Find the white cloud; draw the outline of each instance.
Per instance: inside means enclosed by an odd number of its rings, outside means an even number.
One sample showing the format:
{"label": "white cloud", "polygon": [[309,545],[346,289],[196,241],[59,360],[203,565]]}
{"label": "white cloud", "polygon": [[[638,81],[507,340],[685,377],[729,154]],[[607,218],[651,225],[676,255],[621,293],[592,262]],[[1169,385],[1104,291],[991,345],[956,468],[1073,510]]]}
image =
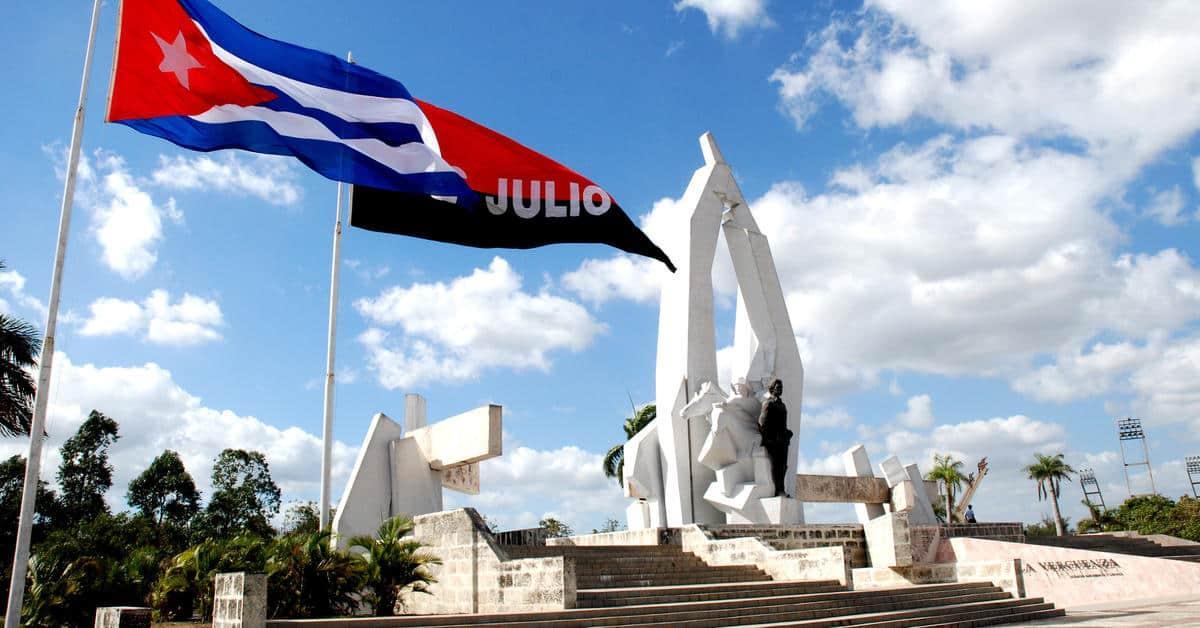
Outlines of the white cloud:
{"label": "white cloud", "polygon": [[1165,424],[1187,422],[1191,427],[1190,433],[1193,439],[1200,439],[1200,374],[1200,339],[1193,337],[1182,340],[1166,349],[1152,360],[1146,361],[1131,374],[1130,381],[1136,395],[1133,405],[1136,414],[1150,424]]}
{"label": "white cloud", "polygon": [[837,428],[848,428],[854,425],[854,418],[844,407],[832,407],[813,412],[805,413],[802,418],[802,423],[803,427],[807,428],[811,427],[820,429]]}
{"label": "white cloud", "polygon": [[155,184],[169,189],[186,190],[206,189],[253,196],[272,204],[288,206],[297,204],[302,197],[302,190],[295,182],[296,175],[289,159],[259,155],[245,160],[233,153],[225,153],[219,157],[204,155],[192,157],[177,156],[173,157],[160,156],[160,164],[150,177]]}
{"label": "white cloud", "polygon": [[216,330],[224,324],[223,315],[217,302],[185,293],[177,303],[171,304],[169,293],[163,290],[155,290],[141,303],[113,298],[100,298],[89,305],[89,316],[80,323],[80,333],[85,336],[139,335],[152,344],[175,346],[189,346],[221,339],[221,334]]}
{"label": "white cloud", "polygon": [[447,507],[472,506],[505,529],[534,528],[544,516],[553,516],[573,526],[577,533],[586,533],[602,525],[607,518],[614,518],[624,523],[627,501],[623,496],[621,488],[614,479],[608,478],[602,472],[602,454],[589,452],[574,446],[566,446],[551,450],[539,450],[506,441],[503,456],[483,461],[480,466],[481,492],[476,497],[447,493]]}
{"label": "white cloud", "polygon": [[669,272],[661,263],[655,260],[623,254],[605,260],[587,259],[575,270],[562,276],[562,286],[590,303],[598,304],[617,298],[646,303],[658,300],[662,281]]}
{"label": "white cloud", "polygon": [[932,426],[935,420],[932,410],[932,404],[930,396],[925,394],[910,397],[907,401],[906,410],[897,415],[897,419],[901,425],[910,428],[927,428]]}
{"label": "white cloud", "polygon": [[1182,224],[1187,219],[1182,214],[1184,207],[1184,199],[1182,191],[1179,186],[1174,186],[1165,190],[1155,192],[1145,213],[1165,226],[1176,226]]}
{"label": "white cloud", "polygon": [[[522,279],[503,258],[495,257],[487,269],[477,269],[470,275],[443,282],[388,288],[375,297],[356,300],[355,307],[373,326],[358,338],[367,349],[369,362],[381,384],[392,390],[434,380],[455,381],[473,378],[489,368],[550,369],[550,353],[560,350],[581,351],[605,328],[579,304],[544,291],[534,294],[522,291]],[[382,326],[399,327],[401,334],[395,339]]]}
{"label": "white cloud", "polygon": [[1035,399],[1043,401],[1068,402],[1109,392],[1116,384],[1118,377],[1159,356],[1161,348],[1156,340],[1140,346],[1130,342],[1107,344],[1098,342],[1092,345],[1087,353],[1079,350],[1059,355],[1056,361],[1015,379],[1013,383],[1014,389]]}
{"label": "white cloud", "polygon": [[182,218],[182,213],[176,208],[174,199],[168,199],[164,205],[156,204],[150,194],[141,189],[126,167],[122,158],[112,152],[96,151],[97,170],[93,170],[87,159],[80,159],[81,202],[92,211],[91,232],[101,247],[103,263],[127,280],[136,279],[146,274],[158,260],[157,248],[163,237],[163,216],[178,223]]}
{"label": "white cloud", "polygon": [[[1130,343],[1180,328],[1200,315],[1200,273],[1189,258],[1172,248],[1154,253],[1118,254],[1122,233],[1103,208],[1107,199],[1119,194],[1119,182],[1096,160],[995,135],[964,139],[941,135],[917,146],[898,145],[871,163],[851,164],[853,186],[838,185],[813,196],[794,183],[779,183],[749,203],[762,230],[769,238],[806,368],[806,398],[828,402],[839,394],[876,385],[883,370],[1012,378],[1024,377],[1036,357],[1070,353],[1105,333],[1123,334]],[[658,278],[612,257],[604,263],[589,260],[570,275],[569,286],[587,299],[626,298],[648,301],[658,286]],[[649,235],[670,252],[681,247],[687,211],[678,200],[664,199],[642,221]],[[732,295],[736,285],[725,253],[718,251],[714,280],[718,295]],[[1025,380],[1020,390],[1034,390]]]}
{"label": "white cloud", "polygon": [[1200,56],[1200,41],[1194,37],[1195,24],[1200,23],[1200,7],[1190,3],[1091,3],[1083,10],[1075,4],[1029,3],[987,4],[944,1],[882,0],[870,3],[855,23],[835,23],[771,78],[779,84],[783,103],[800,126],[806,122],[824,92],[848,105],[859,127],[895,126],[920,116],[965,130],[990,129],[1017,136],[1066,137],[1082,140],[1089,152],[1133,167],[1191,134],[1200,122],[1200,86],[1191,80],[1192,70],[1187,60]]}
{"label": "white cloud", "polygon": [[704,13],[711,31],[715,34],[719,32],[728,39],[736,39],[742,30],[757,28],[768,28],[774,25],[766,10],[766,0],[678,0],[675,5],[675,11],[680,12],[690,9],[697,9]]}
{"label": "white cloud", "polygon": [[[985,456],[989,463],[989,472],[972,501],[982,521],[1037,521],[1042,510],[1049,511],[1048,504],[1036,502],[1035,485],[1025,477],[1021,467],[1031,463],[1035,452],[1047,454],[1066,452],[1068,463],[1078,467],[1084,455],[1068,448],[1067,430],[1062,424],[1034,419],[1023,415],[964,421],[952,424],[942,424],[931,430],[908,431],[902,430],[888,433],[883,443],[867,441],[866,446],[872,460],[876,464],[888,455],[897,455],[904,464],[916,463],[923,474],[930,470],[934,454],[948,454],[963,462],[963,474],[976,473],[976,463]],[[1059,502],[1066,514],[1075,513],[1077,500],[1071,495],[1065,495]]]}
{"label": "white cloud", "polygon": [[[174,380],[171,372],[153,363],[128,367],[75,364],[62,352],[56,354],[50,394],[47,447],[43,461],[42,477],[50,482],[61,459],[59,449],[66,438],[70,437],[93,408],[118,421],[121,437],[109,452],[114,471],[114,485],[107,499],[117,509],[124,509],[127,483],[144,470],[164,449],[177,450],[201,491],[210,492],[211,464],[223,448],[257,449],[265,454],[273,477],[284,492],[284,499],[313,499],[319,494],[320,468],[314,461],[321,460],[321,438],[296,427],[278,428],[251,416],[242,416],[231,410],[210,408]],[[333,463],[334,495],[338,495],[353,463],[356,449],[335,441]],[[9,439],[0,444],[0,455],[26,454],[27,443]]]}
{"label": "white cloud", "polygon": [[[16,270],[5,270],[0,272],[0,289],[7,292],[17,305],[35,312],[40,316],[44,318],[47,312],[46,306],[38,299],[25,292],[26,278]],[[14,313],[6,300],[0,299],[0,313]]]}

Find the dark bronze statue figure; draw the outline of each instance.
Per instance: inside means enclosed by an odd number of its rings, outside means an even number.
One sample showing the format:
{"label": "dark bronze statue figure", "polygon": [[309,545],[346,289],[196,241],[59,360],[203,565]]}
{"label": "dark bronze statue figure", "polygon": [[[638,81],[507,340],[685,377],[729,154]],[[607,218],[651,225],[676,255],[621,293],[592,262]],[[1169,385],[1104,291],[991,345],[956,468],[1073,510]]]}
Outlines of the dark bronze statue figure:
{"label": "dark bronze statue figure", "polygon": [[775,496],[786,495],[785,476],[787,465],[787,453],[793,433],[787,426],[787,408],[782,399],[783,384],[781,380],[775,378],[768,387],[769,397],[763,402],[759,422],[759,431],[762,438],[762,445],[766,451],[771,463],[771,470],[775,491]]}

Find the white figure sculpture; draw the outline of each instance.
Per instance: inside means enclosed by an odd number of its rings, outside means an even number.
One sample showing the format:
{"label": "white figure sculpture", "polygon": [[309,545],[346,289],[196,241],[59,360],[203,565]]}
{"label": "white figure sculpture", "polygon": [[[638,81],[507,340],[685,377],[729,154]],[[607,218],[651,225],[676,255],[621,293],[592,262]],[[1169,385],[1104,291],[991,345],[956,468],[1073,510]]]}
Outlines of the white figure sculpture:
{"label": "white figure sculpture", "polygon": [[799,504],[793,499],[774,496],[774,486],[770,471],[770,461],[762,445],[758,421],[762,403],[752,395],[751,388],[744,379],[739,379],[733,387],[736,394],[711,405],[711,429],[700,451],[698,461],[715,472],[716,478],[705,491],[704,499],[725,514],[726,523],[789,523],[798,516]]}
{"label": "white figure sculpture", "polygon": [[333,519],[333,531],[341,548],[352,535],[373,534],[385,519],[403,514],[412,516],[441,511],[443,507],[442,488],[470,494],[479,494],[479,462],[502,454],[502,407],[497,405],[484,406],[426,426],[425,401],[420,395],[408,394],[405,400],[405,428],[380,412],[374,416]]}
{"label": "white figure sculpture", "polygon": [[[710,133],[699,138],[705,162],[694,174],[681,202],[692,209],[688,222],[678,227],[687,231],[686,248],[670,253],[679,270],[664,283],[661,296],[656,373],[657,438],[661,452],[662,502],[667,525],[727,522],[729,510],[745,510],[727,503],[728,495],[712,500],[706,498],[718,472],[697,460],[712,429],[712,404],[723,399],[710,400],[718,381],[716,357],[712,270],[719,234],[725,234],[739,285],[732,380],[744,378],[752,394],[760,393],[774,377],[784,381],[784,401],[789,409],[788,426],[793,434],[789,448],[786,478],[796,477],[804,371],[766,236],[760,233],[740,190]],[[802,507],[777,506],[774,518],[789,523],[803,522]],[[772,486],[768,469],[767,486]]]}

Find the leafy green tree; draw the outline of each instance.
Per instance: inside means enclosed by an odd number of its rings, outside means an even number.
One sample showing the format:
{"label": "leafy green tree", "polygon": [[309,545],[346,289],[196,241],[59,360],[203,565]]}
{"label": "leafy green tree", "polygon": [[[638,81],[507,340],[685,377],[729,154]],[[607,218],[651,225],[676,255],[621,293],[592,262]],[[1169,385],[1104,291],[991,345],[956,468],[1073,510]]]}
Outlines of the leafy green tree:
{"label": "leafy green tree", "polygon": [[330,530],[286,535],[277,539],[271,544],[266,568],[268,576],[268,600],[271,617],[302,618],[326,617],[352,614],[357,609],[359,601],[357,595],[363,580],[362,561],[332,547]]}
{"label": "leafy green tree", "polygon": [[61,449],[62,459],[57,476],[62,493],[61,512],[65,524],[69,526],[93,519],[109,512],[104,496],[112,484],[112,468],[108,460],[108,449],[119,438],[117,422],[96,410],[92,410],[75,434],[66,441]]}
{"label": "leafy green tree", "polygon": [[217,573],[239,571],[263,573],[267,559],[268,541],[262,537],[251,534],[242,534],[232,538],[206,540],[168,559],[162,575],[155,583],[150,599],[151,604],[157,617],[163,620],[187,620],[196,615],[203,621],[211,621],[213,598],[213,579]]}
{"label": "leafy green tree", "polygon": [[954,459],[950,454],[934,454],[934,464],[930,471],[926,474],[925,479],[930,480],[935,480],[941,483],[944,497],[944,506],[946,515],[944,520],[951,524],[950,517],[954,510],[955,495],[967,478],[962,472],[963,462]]}
{"label": "leafy green tree", "polygon": [[1036,462],[1023,468],[1029,479],[1037,481],[1039,502],[1049,495],[1052,507],[1057,536],[1064,536],[1066,532],[1066,524],[1061,514],[1058,502],[1061,480],[1070,480],[1070,474],[1074,473],[1074,469],[1065,463],[1063,454],[1059,453],[1052,456],[1035,453]]}
{"label": "leafy green tree", "polygon": [[[1024,533],[1026,537],[1049,536],[1053,536],[1057,534],[1057,523],[1050,515],[1043,515],[1040,522],[1024,525]],[[1069,518],[1064,518],[1063,523],[1065,529],[1069,530],[1070,521]]]}
{"label": "leafy green tree", "polygon": [[102,512],[94,518],[82,521],[70,528],[55,531],[35,547],[30,563],[30,585],[23,610],[26,626],[69,626],[90,625],[96,606],[127,605],[144,606],[163,553],[154,543],[155,533],[149,520],[124,513],[115,516]]}
{"label": "leafy green tree", "polygon": [[[30,374],[36,365],[41,346],[38,330],[28,322],[0,313],[0,436],[29,435],[36,384]],[[5,265],[0,260],[0,271],[4,271]]]}
{"label": "leafy green tree", "polygon": [[558,538],[571,536],[575,533],[572,528],[568,524],[553,517],[545,517],[539,521],[539,527],[544,531],[546,536],[550,538]]}
{"label": "leafy green tree", "polygon": [[396,614],[398,600],[405,589],[428,594],[427,585],[436,581],[427,571],[427,565],[442,564],[436,556],[420,552],[421,544],[410,537],[415,525],[410,517],[399,516],[388,519],[381,525],[375,536],[357,536],[349,539],[349,547],[364,550],[358,557],[363,563],[364,584],[370,590],[363,595],[363,600],[370,605],[375,616],[388,616]]}
{"label": "leafy green tree", "polygon": [[1119,530],[1123,529],[1120,522],[1112,511],[1093,504],[1085,499],[1080,502],[1089,511],[1089,517],[1079,520],[1077,527],[1077,533],[1082,534],[1097,532],[1102,532]]}
{"label": "leafy green tree", "polygon": [[199,495],[194,482],[177,453],[167,449],[150,463],[147,469],[129,483],[127,495],[127,503],[160,526],[164,524],[183,525],[199,511]]}
{"label": "leafy green tree", "polygon": [[236,449],[225,449],[217,456],[212,473],[213,494],[196,527],[202,536],[221,538],[232,536],[240,531],[247,531],[262,536],[274,536],[274,531],[268,520],[280,510],[281,492],[271,476],[268,463],[261,452]]}
{"label": "leafy green tree", "polygon": [[[294,502],[288,508],[285,514],[282,530],[283,534],[308,533],[317,532],[320,528],[320,514],[318,505],[314,501]],[[331,521],[333,515],[331,511]]]}
{"label": "leafy green tree", "polygon": [[[656,418],[656,404],[647,404],[634,412],[633,416],[625,418],[624,427],[627,441],[632,438]],[[606,454],[603,460],[603,471],[607,477],[614,478],[623,486],[623,463],[624,443],[613,446]]]}
{"label": "leafy green tree", "polygon": [[[5,588],[9,581],[16,535],[15,523],[18,519],[24,483],[25,461],[24,457],[15,455],[0,463],[0,522],[5,522],[0,528],[0,568],[3,574],[0,585]],[[39,481],[38,488],[36,509],[32,532],[32,544],[40,543],[53,528],[56,520],[58,498],[54,491],[48,488],[47,482]]]}
{"label": "leafy green tree", "polygon": [[607,518],[601,528],[597,529],[593,529],[592,533],[604,533],[621,531],[625,529],[625,525],[618,520],[613,518]]}

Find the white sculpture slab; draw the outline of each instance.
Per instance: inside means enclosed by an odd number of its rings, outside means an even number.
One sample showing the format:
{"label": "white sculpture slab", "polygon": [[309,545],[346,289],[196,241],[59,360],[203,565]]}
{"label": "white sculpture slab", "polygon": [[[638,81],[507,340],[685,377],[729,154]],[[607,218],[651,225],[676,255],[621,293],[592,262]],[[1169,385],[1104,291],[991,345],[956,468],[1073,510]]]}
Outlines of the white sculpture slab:
{"label": "white sculpture slab", "polygon": [[[699,404],[704,414],[692,413],[705,385],[716,386],[717,378],[712,271],[719,233],[725,233],[739,284],[739,307],[735,335],[735,363],[739,364],[730,382],[745,377],[754,392],[762,391],[771,378],[778,377],[784,381],[784,399],[789,411],[788,425],[794,435],[788,452],[788,478],[796,476],[804,372],[767,240],[759,231],[728,166],[710,133],[699,138],[705,162],[694,174],[680,203],[692,209],[687,223],[678,226],[687,233],[686,248],[669,252],[679,270],[664,283],[661,296],[656,372],[656,400],[660,425],[658,439],[662,454],[663,500],[667,524],[722,523],[725,503],[714,504],[705,499],[716,479],[715,470],[697,461],[712,427],[703,401]],[[726,467],[728,443],[713,443],[705,460],[720,468]],[[717,491],[727,498],[726,490],[736,490],[729,476],[720,481]],[[780,512],[798,515],[797,523],[803,521],[802,508],[783,508]]]}
{"label": "white sculpture slab", "polygon": [[627,527],[631,530],[662,527],[665,525],[665,508],[662,498],[663,490],[662,463],[658,437],[659,419],[656,418],[625,444],[624,449],[623,477],[625,495],[635,499],[627,509]]}
{"label": "white sculpture slab", "polygon": [[902,482],[910,479],[908,474],[903,465],[897,457],[893,455],[882,461],[879,466],[887,481],[889,488],[894,488]]}
{"label": "white sculpture slab", "polygon": [[909,464],[904,469],[908,480],[912,482],[915,492],[914,496],[915,500],[914,507],[909,516],[909,522],[913,525],[932,525],[938,522],[926,489],[927,484],[916,464]]}
{"label": "white sculpture slab", "polygon": [[475,495],[479,490],[479,462],[502,454],[502,408],[497,405],[484,406],[430,425],[426,425],[426,402],[421,396],[409,394],[405,400],[407,434],[394,420],[381,413],[374,416],[334,517],[333,530],[340,547],[353,535],[374,533],[383,520],[402,514],[413,516],[441,511],[443,507],[443,487]]}
{"label": "white sculpture slab", "polygon": [[[858,444],[843,453],[843,459],[847,475],[863,477],[874,477],[871,466],[868,453],[862,444]],[[882,504],[855,503],[855,509],[858,521],[864,525],[870,520],[885,514],[885,510]]]}

